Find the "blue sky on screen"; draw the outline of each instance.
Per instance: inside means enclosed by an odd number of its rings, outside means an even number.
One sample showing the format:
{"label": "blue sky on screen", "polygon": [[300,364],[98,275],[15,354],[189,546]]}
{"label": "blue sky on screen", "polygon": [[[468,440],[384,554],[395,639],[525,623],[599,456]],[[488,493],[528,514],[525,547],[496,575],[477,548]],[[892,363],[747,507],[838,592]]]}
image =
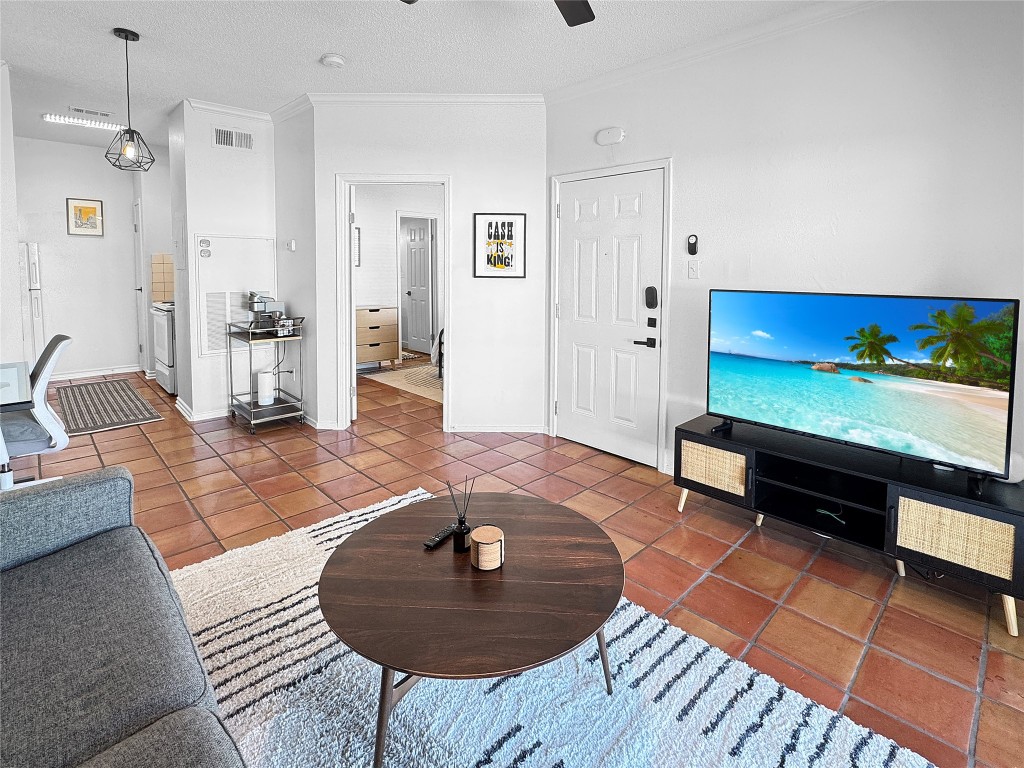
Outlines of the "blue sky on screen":
{"label": "blue sky on screen", "polygon": [[929,322],[929,314],[940,309],[948,310],[959,301],[966,301],[974,307],[978,320],[991,315],[1011,302],[923,298],[712,291],[711,310],[711,350],[784,360],[829,360],[853,363],[854,358],[844,337],[856,334],[857,329],[877,322],[884,332],[896,335],[899,341],[888,346],[893,355],[911,362],[928,362],[927,353],[916,349],[916,339],[929,335],[927,331],[909,331],[910,324]]}

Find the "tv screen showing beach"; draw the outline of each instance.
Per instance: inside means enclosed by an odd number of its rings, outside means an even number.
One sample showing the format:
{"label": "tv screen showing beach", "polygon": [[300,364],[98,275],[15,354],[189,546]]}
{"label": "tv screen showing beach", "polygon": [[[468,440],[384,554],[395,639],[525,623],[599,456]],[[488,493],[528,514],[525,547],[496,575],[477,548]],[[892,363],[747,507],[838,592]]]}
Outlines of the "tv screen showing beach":
{"label": "tv screen showing beach", "polygon": [[1005,477],[1007,469],[1009,408],[1014,366],[1014,345],[1019,307],[1018,301],[944,298],[713,291],[711,297],[707,412],[714,415],[787,429]]}

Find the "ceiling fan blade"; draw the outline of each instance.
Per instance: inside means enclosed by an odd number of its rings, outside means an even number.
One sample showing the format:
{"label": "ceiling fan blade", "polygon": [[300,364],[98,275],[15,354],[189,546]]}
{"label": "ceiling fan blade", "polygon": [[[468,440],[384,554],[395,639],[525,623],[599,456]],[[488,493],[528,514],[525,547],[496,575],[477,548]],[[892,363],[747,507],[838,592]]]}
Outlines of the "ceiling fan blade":
{"label": "ceiling fan blade", "polygon": [[573,27],[582,24],[594,21],[596,17],[592,9],[588,0],[554,0],[565,21],[569,27]]}

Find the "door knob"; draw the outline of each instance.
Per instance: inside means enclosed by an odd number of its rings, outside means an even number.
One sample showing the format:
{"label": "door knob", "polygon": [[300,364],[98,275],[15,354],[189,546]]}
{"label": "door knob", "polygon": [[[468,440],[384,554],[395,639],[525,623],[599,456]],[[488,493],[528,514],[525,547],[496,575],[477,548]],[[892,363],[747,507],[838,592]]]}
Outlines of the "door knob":
{"label": "door knob", "polygon": [[655,348],[657,343],[655,338],[649,336],[646,340],[634,340],[633,343],[635,345],[639,345],[646,346],[650,348]]}
{"label": "door knob", "polygon": [[143,292],[143,288],[141,287],[139,287],[135,289],[137,292]]}
{"label": "door knob", "polygon": [[411,296],[411,290],[407,291],[406,290],[406,295],[409,296]]}

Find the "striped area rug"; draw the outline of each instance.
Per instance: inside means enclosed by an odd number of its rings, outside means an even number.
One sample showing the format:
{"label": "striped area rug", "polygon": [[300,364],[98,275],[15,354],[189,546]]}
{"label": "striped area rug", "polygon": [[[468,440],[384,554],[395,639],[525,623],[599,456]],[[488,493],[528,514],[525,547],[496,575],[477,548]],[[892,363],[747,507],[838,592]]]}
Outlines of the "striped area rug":
{"label": "striped area rug", "polygon": [[[842,766],[901,768],[930,766],[922,757],[781,685],[623,598],[606,628],[615,692],[607,696],[595,641],[544,667],[511,677],[469,681],[425,680],[413,688],[392,713],[385,765],[422,768],[625,768],[700,766],[799,768]],[[317,579],[330,553],[355,529],[390,510],[431,495],[418,491],[173,572],[173,577],[229,727],[250,767],[309,768],[371,765],[381,671],[338,641],[322,619],[317,600]]]}
{"label": "striped area rug", "polygon": [[162,420],[162,416],[142,397],[127,379],[110,380],[57,387],[58,400],[61,408],[61,417],[69,435],[80,435]]}

